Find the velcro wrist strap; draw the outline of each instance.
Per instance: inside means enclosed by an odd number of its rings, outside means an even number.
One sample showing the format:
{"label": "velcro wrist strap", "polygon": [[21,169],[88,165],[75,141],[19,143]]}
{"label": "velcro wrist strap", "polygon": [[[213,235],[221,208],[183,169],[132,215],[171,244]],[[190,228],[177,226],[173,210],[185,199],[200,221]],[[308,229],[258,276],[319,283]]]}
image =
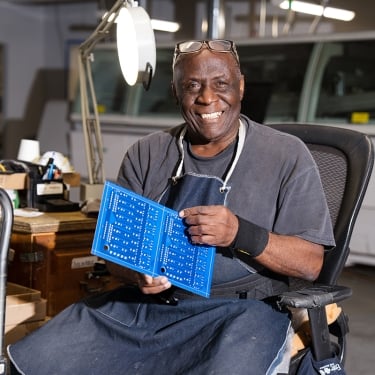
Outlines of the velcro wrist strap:
{"label": "velcro wrist strap", "polygon": [[256,257],[262,253],[267,245],[269,238],[269,231],[266,229],[257,225],[238,216],[237,216],[239,224],[237,235],[231,247],[234,254],[239,251],[244,253],[252,257]]}

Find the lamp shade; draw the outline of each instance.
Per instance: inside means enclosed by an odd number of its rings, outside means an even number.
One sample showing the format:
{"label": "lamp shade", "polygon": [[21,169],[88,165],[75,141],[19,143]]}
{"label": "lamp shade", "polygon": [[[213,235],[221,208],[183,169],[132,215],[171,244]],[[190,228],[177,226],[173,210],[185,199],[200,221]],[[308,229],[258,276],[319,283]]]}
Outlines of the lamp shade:
{"label": "lamp shade", "polygon": [[156,59],[156,51],[154,34],[149,16],[142,7],[134,6],[124,6],[121,9],[116,20],[117,24],[117,47],[120,65],[122,73],[126,81],[129,85],[133,85],[142,81],[144,85],[148,85],[155,71]]}

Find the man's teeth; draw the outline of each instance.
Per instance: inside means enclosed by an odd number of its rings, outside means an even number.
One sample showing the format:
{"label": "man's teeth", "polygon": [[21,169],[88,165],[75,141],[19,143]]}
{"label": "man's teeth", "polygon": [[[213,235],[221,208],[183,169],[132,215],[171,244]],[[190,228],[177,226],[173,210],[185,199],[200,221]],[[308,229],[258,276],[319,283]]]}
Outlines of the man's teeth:
{"label": "man's teeth", "polygon": [[203,114],[200,116],[204,119],[214,119],[220,117],[220,115],[223,113],[221,112],[216,112],[212,113]]}

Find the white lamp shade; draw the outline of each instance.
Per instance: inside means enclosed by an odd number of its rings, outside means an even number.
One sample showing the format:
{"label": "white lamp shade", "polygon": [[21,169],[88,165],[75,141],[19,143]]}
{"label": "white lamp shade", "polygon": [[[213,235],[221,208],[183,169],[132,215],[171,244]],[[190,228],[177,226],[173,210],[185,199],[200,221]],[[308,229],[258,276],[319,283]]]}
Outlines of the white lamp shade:
{"label": "white lamp shade", "polygon": [[154,34],[149,16],[143,8],[138,6],[130,7],[124,6],[121,9],[117,18],[117,47],[120,65],[124,78],[129,85],[133,85],[140,82],[144,83],[152,78],[155,72],[156,58],[156,50]]}

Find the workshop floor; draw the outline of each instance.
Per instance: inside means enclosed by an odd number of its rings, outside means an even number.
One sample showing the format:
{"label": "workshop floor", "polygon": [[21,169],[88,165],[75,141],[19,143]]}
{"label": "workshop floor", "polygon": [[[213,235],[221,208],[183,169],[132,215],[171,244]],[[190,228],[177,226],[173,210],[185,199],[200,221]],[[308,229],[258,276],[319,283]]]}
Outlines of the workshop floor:
{"label": "workshop floor", "polygon": [[371,375],[375,374],[375,280],[375,267],[361,266],[358,265],[345,268],[343,273],[339,280],[338,284],[348,286],[352,288],[353,294],[351,298],[340,303],[346,313],[349,317],[349,325],[350,331],[348,337],[348,350],[345,368],[347,375]]}

